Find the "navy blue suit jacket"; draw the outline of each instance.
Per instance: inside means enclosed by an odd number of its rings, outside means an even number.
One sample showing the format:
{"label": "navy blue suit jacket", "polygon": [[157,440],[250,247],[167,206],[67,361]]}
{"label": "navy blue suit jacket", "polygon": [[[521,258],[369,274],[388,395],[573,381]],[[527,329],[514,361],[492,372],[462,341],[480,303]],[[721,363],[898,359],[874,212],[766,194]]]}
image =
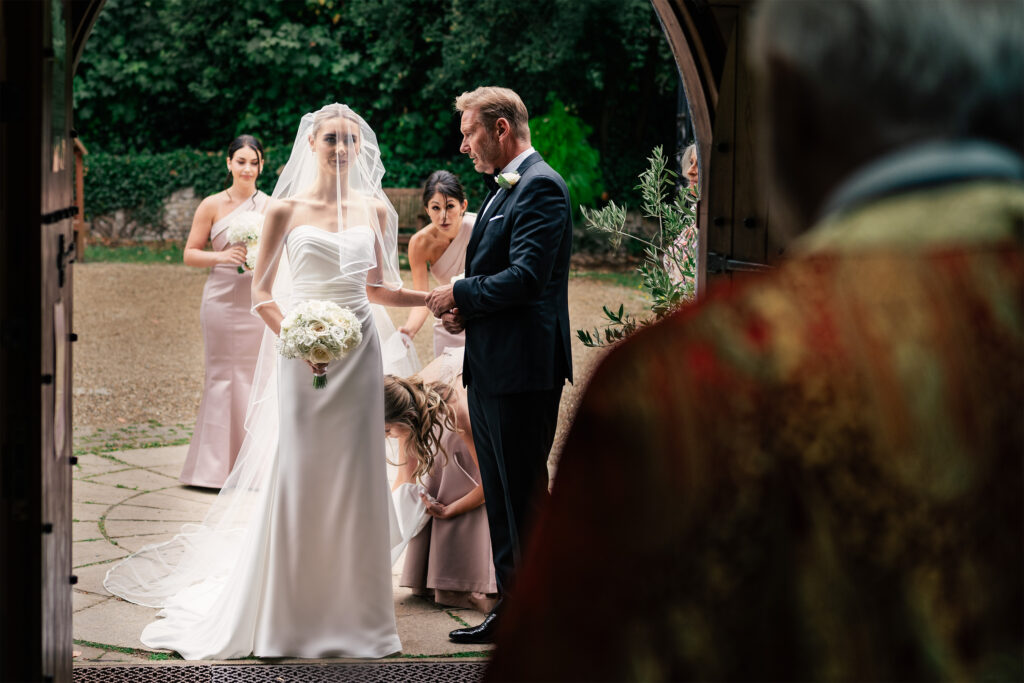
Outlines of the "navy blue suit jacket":
{"label": "navy blue suit jacket", "polygon": [[463,383],[486,395],[499,395],[557,388],[572,376],[567,291],[572,238],[572,226],[569,191],[563,179],[535,152],[519,165],[520,180],[509,190],[499,189],[490,205],[479,214],[466,253],[466,277],[454,283],[453,292],[457,307],[465,320],[466,342]]}

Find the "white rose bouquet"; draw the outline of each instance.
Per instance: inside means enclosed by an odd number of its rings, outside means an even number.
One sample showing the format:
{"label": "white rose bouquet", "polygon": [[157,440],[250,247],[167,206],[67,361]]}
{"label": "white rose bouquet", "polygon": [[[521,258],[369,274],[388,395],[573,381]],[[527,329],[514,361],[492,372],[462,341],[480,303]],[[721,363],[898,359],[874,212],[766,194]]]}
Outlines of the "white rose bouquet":
{"label": "white rose bouquet", "polygon": [[[282,357],[290,359],[301,359],[317,364],[327,363],[340,358],[358,345],[362,341],[361,324],[353,312],[330,301],[308,300],[300,303],[287,314],[282,321],[280,334],[277,340],[277,350]],[[317,390],[326,387],[326,373],[314,375],[313,385]]]}
{"label": "white rose bouquet", "polygon": [[[256,256],[258,252],[258,243],[264,223],[264,215],[255,211],[244,211],[239,214],[227,229],[226,236],[228,242],[232,244],[241,243],[246,245],[247,251],[245,265],[245,269],[254,270]],[[238,266],[238,273],[245,273],[244,267]]]}

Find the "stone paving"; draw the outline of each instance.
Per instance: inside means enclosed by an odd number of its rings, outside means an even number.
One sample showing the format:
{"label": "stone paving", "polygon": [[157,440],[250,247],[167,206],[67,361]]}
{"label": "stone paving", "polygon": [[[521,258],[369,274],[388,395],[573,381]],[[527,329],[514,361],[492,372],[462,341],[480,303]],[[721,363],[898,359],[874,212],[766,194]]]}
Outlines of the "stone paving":
{"label": "stone paving", "polygon": [[[157,610],[129,603],[109,594],[101,585],[108,569],[116,561],[146,545],[170,539],[183,523],[200,521],[216,492],[181,485],[177,480],[188,446],[172,446],[79,454],[73,481],[73,564],[78,581],[74,588],[73,638],[76,664],[137,663],[179,659],[173,652],[148,650],[138,639],[143,627],[155,618]],[[477,624],[483,616],[474,610],[446,608],[412,595],[409,589],[397,586],[403,559],[399,559],[393,571],[394,596],[399,635],[404,649],[398,658],[458,657],[460,661],[475,657],[487,657],[490,646],[456,645],[447,640],[447,632],[466,623]]]}

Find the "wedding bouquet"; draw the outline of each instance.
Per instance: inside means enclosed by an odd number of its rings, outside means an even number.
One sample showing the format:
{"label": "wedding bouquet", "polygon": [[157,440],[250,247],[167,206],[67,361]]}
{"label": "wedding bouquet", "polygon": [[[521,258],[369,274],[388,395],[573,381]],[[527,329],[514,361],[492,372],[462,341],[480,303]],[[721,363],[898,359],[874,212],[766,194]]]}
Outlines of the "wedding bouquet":
{"label": "wedding bouquet", "polygon": [[[317,364],[326,363],[340,358],[358,345],[362,341],[361,324],[353,312],[330,301],[308,300],[300,303],[287,314],[282,321],[280,334],[277,340],[277,350],[282,357],[290,359],[301,359]],[[313,385],[317,390],[326,387],[326,373],[314,375]]]}
{"label": "wedding bouquet", "polygon": [[[247,249],[245,264],[245,269],[254,270],[256,256],[258,252],[258,243],[264,223],[264,215],[255,211],[246,211],[240,213],[227,229],[226,235],[227,241],[231,244],[242,243],[246,245]],[[243,266],[238,266],[238,273],[245,273]]]}

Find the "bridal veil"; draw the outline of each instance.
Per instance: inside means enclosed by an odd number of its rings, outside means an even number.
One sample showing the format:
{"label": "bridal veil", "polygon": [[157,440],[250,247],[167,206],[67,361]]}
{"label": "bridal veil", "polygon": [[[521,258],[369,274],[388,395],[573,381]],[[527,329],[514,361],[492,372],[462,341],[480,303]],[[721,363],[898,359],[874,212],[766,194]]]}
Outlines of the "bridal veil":
{"label": "bridal veil", "polygon": [[[205,604],[212,604],[248,542],[257,542],[252,538],[255,519],[268,508],[269,484],[278,453],[278,398],[276,336],[267,328],[256,365],[245,425],[247,433],[233,470],[201,523],[183,525],[179,533],[168,541],[147,546],[111,567],[103,584],[113,594],[140,605],[163,608],[169,599],[187,589],[205,594]],[[365,226],[374,233],[374,258],[342,253],[338,265],[343,275],[366,271],[368,285],[395,288],[401,286],[397,255],[398,215],[382,189],[384,170],[375,134],[366,122],[345,105],[333,104],[303,116],[289,157],[272,195],[276,200],[319,201],[310,190],[318,178],[318,163],[348,164],[347,173],[334,173],[338,231]],[[261,242],[254,282],[254,308],[275,301],[285,313],[289,308],[290,280],[284,238]],[[407,376],[420,369],[414,350],[404,344],[382,306],[374,306],[374,316],[381,342],[384,365],[381,372]],[[340,134],[334,154],[315,155],[310,141],[321,121],[339,119],[349,122],[350,135]],[[408,538],[392,513],[391,538],[394,560]],[[202,595],[194,604],[203,606]],[[382,396],[367,399],[384,401]]]}

